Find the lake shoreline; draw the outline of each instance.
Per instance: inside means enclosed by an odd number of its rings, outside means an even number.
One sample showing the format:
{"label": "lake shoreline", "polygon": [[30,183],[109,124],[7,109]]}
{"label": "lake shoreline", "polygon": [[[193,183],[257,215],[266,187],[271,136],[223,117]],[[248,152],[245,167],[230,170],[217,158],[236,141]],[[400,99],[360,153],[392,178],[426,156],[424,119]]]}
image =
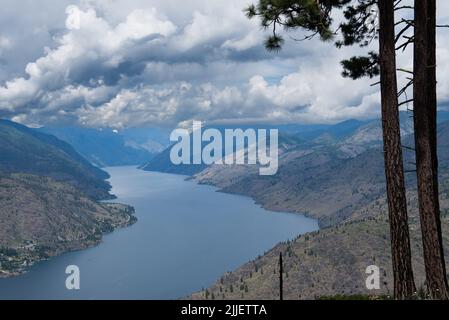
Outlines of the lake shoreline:
{"label": "lake shoreline", "polygon": [[[271,249],[280,242],[295,238],[299,234],[303,234],[320,229],[316,221],[297,214],[272,212],[263,209],[247,196],[222,193],[214,186],[201,185],[193,181],[185,181],[187,176],[142,171],[129,166],[105,168],[111,175],[112,193],[117,196],[116,202],[131,204],[139,221],[131,228],[124,228],[106,235],[102,242],[97,242],[91,247],[75,252],[69,252],[33,266],[26,275],[0,280],[0,298],[33,299],[150,299],[180,299],[211,285],[227,270],[233,270]],[[82,290],[74,293],[65,289],[65,270],[68,265],[78,265],[82,275]]]}
{"label": "lake shoreline", "polygon": [[[46,261],[65,254],[84,250],[98,246],[103,242],[103,237],[119,229],[126,228],[136,223],[138,219],[134,216],[135,210],[132,206],[125,204],[109,202],[102,202],[103,200],[97,203],[108,209],[113,214],[120,211],[121,213],[126,212],[125,219],[115,224],[111,224],[107,229],[101,231],[101,233],[98,238],[92,239],[81,239],[68,243],[61,243],[62,248],[46,251],[44,257],[40,253],[36,253],[35,247],[25,248],[16,248],[17,254],[11,261],[14,261],[19,267],[9,270],[0,270],[0,279],[11,278],[20,276],[26,274],[32,267],[41,262]],[[104,201],[111,201],[116,198],[114,197]]]}
{"label": "lake shoreline", "polygon": [[303,216],[312,219],[317,220],[319,226],[319,230],[323,229],[324,227],[321,222],[318,218],[305,212],[301,212],[293,210],[293,209],[271,206],[268,204],[260,202],[250,195],[244,193],[234,192],[227,190],[223,189],[212,183],[201,182],[196,180],[194,177],[189,177],[185,180],[194,182],[199,185],[211,186],[217,188],[216,192],[248,198],[254,201],[254,204],[267,211],[279,213],[284,213],[295,214]]}
{"label": "lake shoreline", "polygon": [[[225,188],[222,188],[216,184],[209,182],[200,181],[194,176],[188,176],[183,174],[171,173],[175,175],[184,176],[186,181],[191,181],[199,185],[211,186],[217,189],[216,192],[219,192],[225,194],[240,196],[253,200],[255,205],[260,206],[263,210],[279,213],[288,213],[300,215],[317,221],[319,226],[319,230],[326,228],[328,225],[323,224],[323,222],[317,217],[306,212],[301,212],[297,210],[280,206],[274,206],[267,203],[260,202],[252,196],[248,194],[240,192],[234,192]],[[165,173],[160,171],[147,171],[150,172],[154,172]]]}

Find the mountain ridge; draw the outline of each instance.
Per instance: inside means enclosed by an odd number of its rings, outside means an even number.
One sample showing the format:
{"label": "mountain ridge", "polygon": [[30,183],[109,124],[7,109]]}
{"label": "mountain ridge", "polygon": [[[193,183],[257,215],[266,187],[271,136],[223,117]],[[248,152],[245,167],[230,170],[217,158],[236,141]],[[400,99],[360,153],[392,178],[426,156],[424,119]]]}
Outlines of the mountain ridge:
{"label": "mountain ridge", "polygon": [[1,152],[0,163],[0,170],[6,173],[27,173],[37,175],[49,176],[58,181],[66,182],[75,186],[83,190],[86,194],[94,199],[109,199],[113,198],[109,193],[111,187],[109,183],[104,180],[110,177],[106,172],[94,166],[80,155],[67,143],[51,135],[39,132],[16,123],[5,120],[0,120],[0,148]]}
{"label": "mountain ridge", "polygon": [[117,228],[128,226],[136,221],[133,208],[124,204],[102,203],[96,201],[114,198],[109,192],[111,187],[105,179],[109,178],[109,174],[91,164],[74,150],[70,145],[55,137],[6,120],[0,120],[0,277],[11,276],[25,272],[29,266],[38,261],[69,251],[81,249],[96,245],[101,242],[103,234],[110,232]]}
{"label": "mountain ridge", "polygon": [[73,146],[76,150],[92,163],[100,167],[127,165],[140,165],[147,162],[164,149],[168,143],[168,130],[163,129],[145,128],[140,128],[120,130],[113,130],[108,128],[102,129],[87,128],[74,126],[58,127],[43,127],[35,130],[53,135]]}

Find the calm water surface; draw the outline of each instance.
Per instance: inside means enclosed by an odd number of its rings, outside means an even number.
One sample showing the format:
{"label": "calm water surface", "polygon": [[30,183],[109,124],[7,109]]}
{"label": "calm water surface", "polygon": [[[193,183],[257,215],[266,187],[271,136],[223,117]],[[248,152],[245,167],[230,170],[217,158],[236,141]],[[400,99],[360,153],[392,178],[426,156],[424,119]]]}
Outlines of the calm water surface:
{"label": "calm water surface", "polygon": [[[134,225],[105,236],[103,243],[94,248],[65,254],[37,264],[27,274],[14,278],[0,279],[0,299],[174,299],[185,296],[211,284],[225,272],[231,270],[263,253],[279,242],[290,239],[300,234],[318,229],[317,221],[299,215],[284,213],[275,213],[262,209],[249,198],[216,192],[216,188],[198,185],[182,176],[140,171],[133,167],[114,167],[105,169],[111,174],[112,192],[118,196],[117,201],[135,206],[138,222]],[[81,272],[81,290],[69,292],[65,287],[65,270],[68,265],[78,265]]]}

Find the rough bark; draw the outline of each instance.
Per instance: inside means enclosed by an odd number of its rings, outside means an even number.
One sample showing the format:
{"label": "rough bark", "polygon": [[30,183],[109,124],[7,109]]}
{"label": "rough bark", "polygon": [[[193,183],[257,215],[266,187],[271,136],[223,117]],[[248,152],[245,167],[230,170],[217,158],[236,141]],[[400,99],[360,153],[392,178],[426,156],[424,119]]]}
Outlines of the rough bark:
{"label": "rough bark", "polygon": [[414,115],[418,194],[423,246],[426,274],[426,282],[431,298],[436,299],[449,299],[449,291],[447,281],[441,230],[438,183],[438,165],[436,135],[437,117],[436,72],[436,0],[415,0],[415,32],[414,55]]}
{"label": "rough bark", "polygon": [[381,99],[385,168],[390,226],[392,259],[394,282],[394,293],[395,299],[403,299],[410,298],[416,291],[411,261],[411,255],[406,198],[402,152],[397,91],[396,64],[395,48],[394,9],[392,0],[378,0],[380,25],[379,36],[380,52],[379,59],[381,74]]}

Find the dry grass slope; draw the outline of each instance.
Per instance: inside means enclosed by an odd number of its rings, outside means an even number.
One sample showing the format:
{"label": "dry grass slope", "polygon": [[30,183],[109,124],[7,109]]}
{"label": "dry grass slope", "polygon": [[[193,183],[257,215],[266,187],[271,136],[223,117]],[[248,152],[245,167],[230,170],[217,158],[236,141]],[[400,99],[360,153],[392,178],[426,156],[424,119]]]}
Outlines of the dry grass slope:
{"label": "dry grass slope", "polygon": [[0,175],[0,275],[8,275],[23,271],[28,266],[34,262],[43,259],[68,251],[81,249],[98,244],[101,240],[103,233],[112,231],[116,228],[126,226],[135,222],[134,212],[132,207],[119,204],[101,204],[93,201],[75,188],[69,184],[58,182],[50,178],[26,174]]}

